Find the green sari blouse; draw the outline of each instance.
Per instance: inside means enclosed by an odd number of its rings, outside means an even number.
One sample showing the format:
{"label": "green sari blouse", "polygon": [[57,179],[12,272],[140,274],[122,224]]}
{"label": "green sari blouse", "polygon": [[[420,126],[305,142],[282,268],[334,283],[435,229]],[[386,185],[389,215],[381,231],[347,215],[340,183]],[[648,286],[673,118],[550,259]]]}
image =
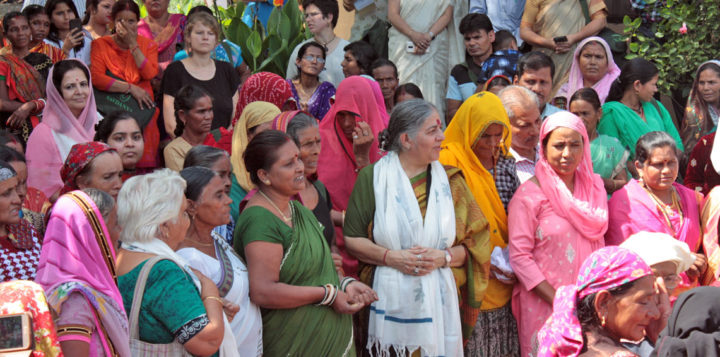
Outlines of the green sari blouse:
{"label": "green sari blouse", "polygon": [[630,157],[634,159],[636,143],[641,136],[652,131],[663,131],[669,134],[676,142],[677,146],[680,151],[684,151],[683,143],[669,113],[661,103],[654,100],[651,102],[645,102],[641,104],[645,115],[645,121],[635,111],[618,101],[607,102],[602,106],[603,114],[597,129],[598,133],[614,137],[620,140],[622,144],[630,153]]}

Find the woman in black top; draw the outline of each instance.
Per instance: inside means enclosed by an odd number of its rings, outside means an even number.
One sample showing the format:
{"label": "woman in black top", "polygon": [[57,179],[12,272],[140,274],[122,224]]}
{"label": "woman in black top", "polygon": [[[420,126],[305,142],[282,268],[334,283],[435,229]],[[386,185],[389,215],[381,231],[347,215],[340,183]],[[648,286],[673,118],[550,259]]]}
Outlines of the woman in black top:
{"label": "woman in black top", "polygon": [[176,122],[174,111],[174,100],[178,90],[184,86],[191,84],[201,87],[214,98],[213,105],[214,116],[212,128],[229,127],[238,99],[238,87],[240,83],[240,78],[230,63],[214,60],[210,57],[218,43],[220,28],[217,20],[209,14],[202,12],[198,12],[190,17],[186,25],[185,32],[186,50],[191,54],[188,58],[171,63],[167,68],[164,75],[162,88],[163,96],[163,115],[166,132],[172,136],[175,130]]}

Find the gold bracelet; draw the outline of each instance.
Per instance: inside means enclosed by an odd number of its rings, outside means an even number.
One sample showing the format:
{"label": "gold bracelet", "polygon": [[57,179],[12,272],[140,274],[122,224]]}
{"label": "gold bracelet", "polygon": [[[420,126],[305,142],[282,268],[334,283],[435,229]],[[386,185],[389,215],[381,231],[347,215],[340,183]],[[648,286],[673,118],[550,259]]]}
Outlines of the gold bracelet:
{"label": "gold bracelet", "polygon": [[203,297],[203,302],[209,299],[212,300],[213,300],[220,302],[224,307],[224,303],[223,301],[220,297],[216,296],[208,296],[204,298]]}

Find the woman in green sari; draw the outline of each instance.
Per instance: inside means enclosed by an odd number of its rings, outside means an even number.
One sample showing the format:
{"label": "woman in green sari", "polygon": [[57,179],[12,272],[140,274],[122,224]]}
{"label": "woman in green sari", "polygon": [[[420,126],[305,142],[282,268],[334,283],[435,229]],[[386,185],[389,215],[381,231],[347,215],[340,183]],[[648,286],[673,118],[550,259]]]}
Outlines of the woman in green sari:
{"label": "woman in green sari", "polygon": [[620,75],[612,84],[606,103],[602,106],[603,114],[597,129],[599,134],[603,134],[617,138],[630,153],[633,159],[635,155],[635,147],[638,139],[643,135],[652,131],[663,131],[669,134],[675,141],[679,150],[684,151],[683,143],[669,113],[662,104],[653,98],[654,94],[658,91],[657,84],[659,71],[653,63],[641,58],[635,58],[624,65]]}
{"label": "woman in green sari", "polygon": [[299,157],[299,149],[285,133],[271,130],[256,135],[250,142],[243,156],[245,165],[258,191],[248,201],[237,222],[234,239],[236,250],[246,259],[249,273],[251,300],[262,308],[264,356],[355,356],[351,314],[378,299],[376,294],[366,285],[351,278],[340,279],[334,265],[329,247],[323,236],[322,227],[311,211],[292,198],[306,186],[304,166]]}
{"label": "woman in green sari", "polygon": [[599,135],[597,132],[597,124],[603,113],[599,97],[596,91],[591,88],[582,88],[574,93],[570,98],[569,107],[569,111],[581,118],[586,128],[591,145],[591,154],[594,172],[602,177],[608,196],[626,184],[628,180],[627,165],[627,161],[629,157],[629,151],[625,149],[621,143],[617,138],[606,135]]}

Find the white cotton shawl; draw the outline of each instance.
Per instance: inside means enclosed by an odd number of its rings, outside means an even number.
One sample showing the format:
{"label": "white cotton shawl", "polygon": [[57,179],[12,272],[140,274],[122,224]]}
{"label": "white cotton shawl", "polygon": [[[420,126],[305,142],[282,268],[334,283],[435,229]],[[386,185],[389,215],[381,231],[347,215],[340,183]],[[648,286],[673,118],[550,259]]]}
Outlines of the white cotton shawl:
{"label": "white cotton shawl", "polygon": [[[202,291],[199,278],[192,272],[187,262],[163,241],[154,237],[150,242],[142,242],[122,243],[122,248],[127,250],[152,254],[168,259],[172,261],[188,273],[191,277],[199,292]],[[224,334],[223,341],[219,349],[220,357],[234,357],[239,356],[236,341],[226,315],[223,312],[224,328]]]}
{"label": "white cotton shawl", "polygon": [[[420,348],[422,356],[459,356],[463,354],[461,326],[455,280],[450,268],[439,268],[424,276],[407,275],[393,268],[379,265],[375,271],[373,289],[377,292],[379,300],[371,305],[368,345],[372,355],[389,356],[391,346],[398,355],[408,354]],[[406,249],[417,246],[439,249],[450,248],[455,239],[456,226],[453,202],[447,175],[442,165],[437,160],[431,164],[431,185],[428,189],[428,203],[424,222],[416,197],[409,179],[403,170],[396,153],[390,152],[375,164],[373,180],[376,205],[374,220],[373,236],[376,244],[392,250]]]}

